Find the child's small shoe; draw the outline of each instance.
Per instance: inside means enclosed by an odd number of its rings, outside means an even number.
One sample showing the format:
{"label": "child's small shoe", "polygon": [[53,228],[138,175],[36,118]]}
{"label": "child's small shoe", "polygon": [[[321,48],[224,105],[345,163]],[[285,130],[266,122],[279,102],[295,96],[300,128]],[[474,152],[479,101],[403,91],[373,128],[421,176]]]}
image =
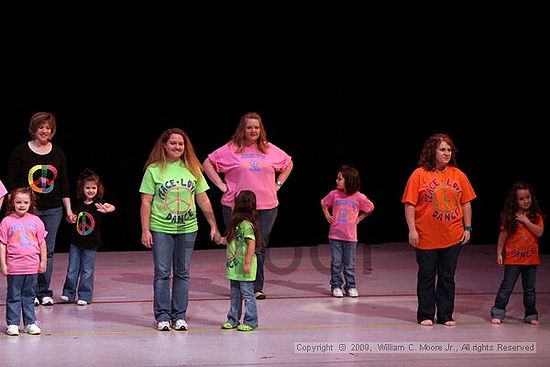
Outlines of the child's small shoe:
{"label": "child's small shoe", "polygon": [[226,330],[233,329],[238,327],[238,325],[234,325],[229,322],[226,322],[222,324],[221,328]]}
{"label": "child's small shoe", "polygon": [[333,288],[331,292],[332,296],[333,297],[338,298],[342,298],[343,296],[343,292],[341,288]]}
{"label": "child's small shoe", "polygon": [[359,296],[358,290],[355,288],[350,288],[346,291],[346,295],[350,297],[355,298]]}
{"label": "child's small shoe", "polygon": [[87,306],[88,304],[88,302],[84,300],[80,300],[80,298],[77,302],[77,305],[80,306]]}
{"label": "child's small shoe", "polygon": [[257,329],[245,324],[241,324],[237,326],[237,330],[242,331],[252,331]]}
{"label": "child's small shoe", "polygon": [[498,324],[502,324],[503,320],[499,318],[492,318],[491,321],[491,323],[496,325]]}

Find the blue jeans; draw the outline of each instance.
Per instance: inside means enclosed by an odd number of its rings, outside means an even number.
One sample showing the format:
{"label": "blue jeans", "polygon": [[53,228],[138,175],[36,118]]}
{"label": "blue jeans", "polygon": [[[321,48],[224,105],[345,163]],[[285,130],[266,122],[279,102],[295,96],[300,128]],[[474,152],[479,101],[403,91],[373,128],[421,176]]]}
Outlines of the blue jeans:
{"label": "blue jeans", "polygon": [[[152,231],[153,240],[154,278],[154,314],[157,322],[166,321],[175,321],[179,319],[185,319],[188,304],[189,294],[189,275],[191,259],[197,234],[197,232],[176,235]],[[170,280],[173,268],[173,272],[172,283]]]}
{"label": "blue jeans", "polygon": [[50,285],[53,271],[53,261],[56,238],[59,226],[63,216],[63,208],[61,207],[39,211],[37,214],[44,224],[45,228],[48,233],[45,239],[47,247],[47,265],[46,272],[38,274],[37,288],[36,295],[40,300],[44,297],[52,297],[54,292],[50,289]]}
{"label": "blue jeans", "polygon": [[36,317],[34,307],[34,302],[37,279],[37,274],[30,274],[26,275],[7,275],[7,282],[6,315],[6,321],[7,325],[19,325],[20,323],[21,314],[22,312],[24,325],[34,324],[36,321]]}
{"label": "blue jeans", "polygon": [[417,277],[417,296],[418,300],[417,319],[419,323],[424,320],[433,320],[437,310],[437,323],[444,323],[453,319],[455,292],[455,283],[454,278],[461,247],[460,245],[455,245],[450,247],[431,250],[424,250],[416,249],[416,260],[419,267]]}
{"label": "blue jeans", "polygon": [[[278,207],[266,210],[257,210],[259,225],[259,230],[261,237],[261,245],[255,249],[255,253],[257,257],[257,270],[256,279],[254,282],[254,292],[258,292],[263,290],[264,282],[264,270],[265,250],[268,246],[270,235],[276,219],[278,211]],[[222,214],[225,226],[228,228],[231,214],[231,208],[226,206],[222,206]]]}
{"label": "blue jeans", "polygon": [[495,299],[494,305],[491,309],[491,314],[492,318],[496,318],[504,320],[506,313],[506,308],[516,283],[521,273],[521,275],[523,290],[523,303],[525,311],[524,318],[525,322],[529,322],[533,320],[538,320],[538,313],[536,309],[536,295],[535,286],[537,265],[504,265],[504,276]]}
{"label": "blue jeans", "polygon": [[[329,239],[329,244],[331,252],[331,277],[330,281],[331,289],[338,288],[342,288],[342,284],[346,291],[352,288],[356,288],[355,271],[356,242],[352,242],[339,240]],[[342,279],[342,273],[343,273],[345,282]]]}
{"label": "blue jeans", "polygon": [[[76,294],[79,300],[83,300],[89,303],[92,303],[95,262],[97,252],[96,249],[83,249],[71,243],[69,251],[69,260],[67,269],[67,273],[64,284],[62,294],[67,297],[72,303],[75,299]],[[78,285],[78,293],[76,293]]]}
{"label": "blue jeans", "polygon": [[242,311],[242,302],[244,299],[245,307],[245,312],[243,320],[243,323],[254,328],[258,328],[258,321],[257,306],[254,291],[254,286],[252,281],[240,281],[230,280],[231,292],[231,298],[230,309],[227,318],[227,322],[231,323],[234,326],[239,325]]}

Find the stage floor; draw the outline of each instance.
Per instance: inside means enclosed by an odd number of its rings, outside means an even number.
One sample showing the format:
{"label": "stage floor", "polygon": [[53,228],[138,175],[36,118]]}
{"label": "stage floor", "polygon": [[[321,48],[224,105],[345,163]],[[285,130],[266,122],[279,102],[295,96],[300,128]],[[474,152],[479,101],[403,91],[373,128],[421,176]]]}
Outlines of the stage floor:
{"label": "stage floor", "polygon": [[[190,301],[187,315],[190,331],[156,332],[152,308],[152,255],[150,251],[126,252],[99,252],[97,257],[94,302],[87,306],[64,304],[35,308],[43,335],[31,336],[22,333],[18,338],[0,334],[0,366],[119,366],[248,365],[279,366],[286,365],[309,366],[327,365],[352,366],[471,366],[474,362],[484,366],[550,366],[550,360],[550,275],[550,255],[543,255],[537,276],[537,305],[541,326],[524,325],[521,280],[517,285],[507,310],[508,317],[503,325],[491,325],[489,313],[502,277],[502,269],[495,264],[495,245],[468,245],[462,250],[456,277],[455,327],[421,327],[416,322],[416,263],[413,249],[402,242],[376,245],[359,245],[357,255],[357,280],[360,297],[337,299],[330,297],[329,275],[330,253],[327,245],[268,249],[265,292],[268,299],[258,301],[260,327],[251,333],[220,329],[229,308],[229,285],[224,273],[224,249],[196,250],[192,259]],[[68,253],[59,253],[54,256],[53,298],[58,302],[66,270]],[[0,283],[1,329],[5,331],[5,305],[6,283],[4,278]]]}

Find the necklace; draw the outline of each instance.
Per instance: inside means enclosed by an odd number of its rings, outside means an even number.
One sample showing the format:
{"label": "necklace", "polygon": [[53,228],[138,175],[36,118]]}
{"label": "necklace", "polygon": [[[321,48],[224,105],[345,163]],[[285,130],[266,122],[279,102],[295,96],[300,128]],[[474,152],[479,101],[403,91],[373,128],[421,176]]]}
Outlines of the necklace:
{"label": "necklace", "polygon": [[445,169],[440,170],[436,168],[435,171],[435,172],[440,173],[445,173],[447,171],[447,167],[443,168]]}

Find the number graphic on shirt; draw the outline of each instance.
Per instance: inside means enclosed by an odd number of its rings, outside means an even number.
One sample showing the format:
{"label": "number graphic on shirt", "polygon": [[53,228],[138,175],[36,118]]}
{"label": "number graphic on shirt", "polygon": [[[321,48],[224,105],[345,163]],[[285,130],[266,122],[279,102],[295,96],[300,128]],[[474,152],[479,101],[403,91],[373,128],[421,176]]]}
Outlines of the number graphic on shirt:
{"label": "number graphic on shirt", "polygon": [[28,179],[29,185],[34,192],[45,194],[50,193],[54,188],[55,180],[57,176],[57,170],[54,166],[50,165],[36,165],[30,169],[28,175]]}
{"label": "number graphic on shirt", "polygon": [[95,225],[95,221],[93,217],[90,213],[83,211],[78,214],[78,215],[76,223],[76,229],[79,234],[83,236],[85,236],[89,234],[94,231]]}

